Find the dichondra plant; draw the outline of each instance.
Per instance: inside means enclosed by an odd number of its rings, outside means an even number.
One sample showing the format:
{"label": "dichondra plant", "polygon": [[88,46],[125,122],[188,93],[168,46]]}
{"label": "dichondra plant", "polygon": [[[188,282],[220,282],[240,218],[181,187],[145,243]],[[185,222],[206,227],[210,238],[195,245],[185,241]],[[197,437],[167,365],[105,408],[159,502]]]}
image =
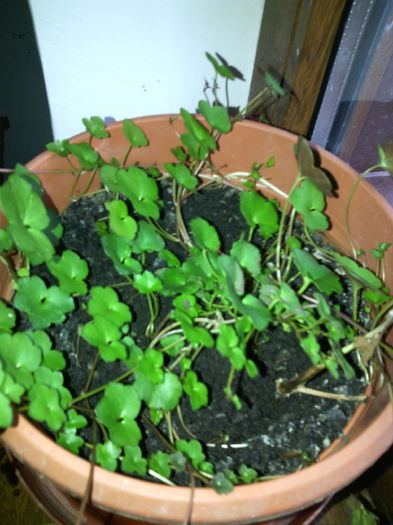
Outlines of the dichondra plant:
{"label": "dichondra plant", "polygon": [[[181,404],[186,397],[194,412],[209,405],[209,389],[193,366],[198,356],[214,351],[226,358],[231,366],[222,395],[240,411],[243,400],[234,387],[234,379],[240,372],[254,378],[260,373],[254,355],[266,329],[276,327],[294,334],[310,361],[310,367],[296,378],[283,377],[277,384],[278,395],[290,395],[295,391],[328,396],[307,387],[307,381],[326,368],[334,378],[341,373],[351,379],[356,360],[368,380],[373,368],[393,352],[382,337],[392,320],[393,298],[383,282],[383,257],[390,243],[377,245],[371,254],[378,260],[378,274],[363,266],[360,252],[350,258],[318,240],[318,235],[328,230],[331,224],[325,212],[326,198],[335,198],[331,179],[316,165],[310,145],[300,137],[294,154],[298,161],[298,173],[288,194],[275,187],[267,176],[275,158],[251,166],[248,172],[222,174],[210,157],[219,147],[221,134],[230,133],[235,123],[247,114],[247,108],[232,117],[217,99],[217,80],[232,81],[236,76],[230,67],[208,54],[216,77],[206,99],[199,102],[200,119],[182,108],[179,112],[185,128],[172,152],[173,162],[152,166],[128,164],[130,149],[148,147],[149,139],[134,122],[125,119],[122,130],[130,146],[123,157],[106,162],[92,146],[92,138],[104,140],[110,135],[101,118],[82,119],[91,140],[75,144],[65,140],[49,144],[48,149],[67,160],[75,181],[69,203],[90,197],[92,182],[98,177],[106,197],[106,216],[95,224],[104,254],[110,259],[124,287],[134,291],[132,297],[144,297],[149,316],[143,334],[144,346],[133,329],[134,315],[132,300],[123,302],[114,283],[88,286],[89,264],[76,252],[61,246],[63,230],[59,215],[43,203],[44,190],[38,177],[18,164],[0,188],[0,205],[8,224],[0,231],[1,260],[7,267],[12,284],[12,294],[0,303],[0,427],[12,426],[17,409],[49,428],[59,444],[77,454],[82,451],[106,469],[142,476],[149,475],[169,483],[173,471],[182,471],[221,492],[229,492],[235,483],[250,483],[262,477],[251,465],[241,465],[237,471],[220,470],[207,459],[206,447],[184,427],[187,439],[180,437],[171,422],[171,413],[181,414]],[[182,210],[189,197],[202,189],[230,186],[239,190],[239,211],[248,227],[225,251],[217,228],[201,217],[194,217],[187,227]],[[81,304],[89,318],[78,330],[77,336],[96,349],[96,360],[88,374],[85,391],[76,398],[63,380],[67,364],[61,348],[54,350],[48,328],[65,320]],[[121,373],[109,383],[90,389],[92,375],[98,362],[122,362]],[[168,232],[162,222],[162,192],[171,189],[176,226]],[[147,456],[142,444],[142,424],[152,429],[162,442],[162,448]],[[337,298],[348,285],[352,292],[351,310],[343,312]],[[83,195],[75,193],[81,177],[89,173]],[[387,165],[387,155],[380,149],[380,165]],[[35,271],[43,266],[50,280]],[[159,425],[162,420],[166,420],[167,435]],[[269,89],[281,92],[272,79]],[[93,433],[83,432],[91,424]],[[357,354],[349,361],[348,354]]]}

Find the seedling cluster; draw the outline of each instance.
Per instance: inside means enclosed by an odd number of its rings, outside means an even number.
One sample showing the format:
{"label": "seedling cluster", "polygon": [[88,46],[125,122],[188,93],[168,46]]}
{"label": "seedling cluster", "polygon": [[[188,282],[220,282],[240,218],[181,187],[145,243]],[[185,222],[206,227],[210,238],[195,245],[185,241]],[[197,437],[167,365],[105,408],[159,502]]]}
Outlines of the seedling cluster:
{"label": "seedling cluster", "polygon": [[[251,166],[248,173],[222,175],[210,158],[218,148],[221,134],[229,133],[245,111],[232,118],[216,100],[217,90],[212,87],[213,101],[203,100],[197,105],[203,121],[182,108],[180,112],[184,127],[179,146],[173,149],[174,161],[161,166],[128,165],[129,151],[150,144],[143,131],[132,120],[124,120],[123,131],[130,145],[123,158],[105,162],[91,144],[91,138],[105,140],[109,134],[100,118],[83,119],[90,141],[75,144],[65,140],[49,144],[47,149],[68,160],[75,182],[70,201],[78,199],[74,191],[83,172],[91,173],[86,196],[94,179],[99,176],[106,199],[107,217],[96,224],[103,251],[127,286],[144,299],[150,316],[144,334],[149,343],[141,348],[133,329],[133,305],[122,301],[114,285],[88,286],[89,265],[77,252],[60,248],[63,230],[58,215],[42,203],[43,190],[39,178],[19,164],[0,189],[0,206],[9,224],[0,231],[1,261],[7,265],[14,290],[10,303],[0,302],[0,427],[13,425],[15,407],[50,428],[59,444],[78,454],[83,448],[101,467],[141,476],[151,475],[169,484],[172,471],[182,471],[223,493],[231,490],[234,483],[251,483],[263,475],[245,464],[236,471],[218,470],[206,457],[206,445],[193,436],[182,440],[171,422],[171,412],[181,413],[181,404],[186,397],[194,412],[209,405],[209,389],[193,366],[204,352],[217,352],[229,360],[229,375],[222,395],[240,411],[243,401],[233,386],[236,373],[256,377],[260,371],[253,357],[266,328],[275,327],[294,333],[310,361],[310,368],[297,378],[283,378],[277,388],[284,396],[307,387],[305,382],[325,368],[336,378],[341,372],[349,379],[356,373],[346,354],[356,352],[366,375],[376,359],[393,352],[381,339],[391,320],[392,297],[380,276],[363,266],[360,259],[350,258],[315,240],[315,233],[329,230],[329,217],[325,213],[326,197],[334,198],[330,178],[314,164],[313,154],[307,142],[300,138],[296,147],[299,171],[282,206],[258,190],[267,185],[281,197],[283,193],[264,177],[275,159]],[[60,349],[54,349],[45,329],[63,322],[76,307],[76,298],[83,298],[89,321],[79,327],[79,336],[97,350],[96,362],[122,362],[127,370],[112,381],[74,397],[64,383],[63,372],[68,365]],[[249,228],[224,251],[218,230],[204,218],[196,217],[186,227],[182,211],[188,196],[208,186],[235,186],[239,191],[239,211]],[[172,188],[176,219],[175,231],[166,231],[160,220],[162,213],[162,184]],[[160,436],[163,448],[149,456],[143,452],[141,422]],[[353,296],[351,312],[343,313],[335,298],[343,292],[344,283],[350,282]],[[235,78],[232,69],[208,55],[217,76],[227,82]],[[358,306],[367,303],[374,320],[371,328],[362,325]],[[372,251],[382,273],[384,255],[390,244],[384,242]],[[32,271],[38,265],[45,265],[56,284],[50,285]],[[27,316],[29,329],[19,330],[20,315]],[[163,319],[160,314],[161,298],[170,306]],[[157,270],[148,264],[151,253],[161,264]],[[90,442],[81,431],[90,424],[93,430]],[[162,420],[167,421],[168,436],[159,427]],[[172,245],[178,246],[184,255],[180,257]],[[381,155],[381,165],[386,162],[386,155]]]}

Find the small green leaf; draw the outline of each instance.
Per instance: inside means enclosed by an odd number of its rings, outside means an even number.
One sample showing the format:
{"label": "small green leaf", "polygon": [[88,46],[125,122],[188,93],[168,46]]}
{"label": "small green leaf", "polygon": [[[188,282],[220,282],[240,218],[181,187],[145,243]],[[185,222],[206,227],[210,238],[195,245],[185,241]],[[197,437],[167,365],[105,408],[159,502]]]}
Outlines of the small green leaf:
{"label": "small green leaf", "polygon": [[182,164],[178,164],[164,163],[165,168],[169,173],[179,184],[183,186],[187,189],[192,190],[197,186],[199,182],[198,178],[194,176],[186,165]]}
{"label": "small green leaf", "polygon": [[171,474],[170,459],[169,454],[165,453],[161,451],[156,451],[158,452],[153,453],[149,461],[149,468],[164,477],[169,479]]}
{"label": "small green leaf", "polygon": [[278,231],[279,225],[279,219],[276,207],[273,202],[264,198],[260,193],[255,190],[245,190],[240,193],[240,210],[245,219],[250,227],[259,226],[259,230],[261,235],[266,238],[269,238]]}
{"label": "small green leaf", "polygon": [[9,333],[11,332],[13,327],[14,327],[16,318],[14,310],[6,306],[4,302],[0,300],[0,332]]}
{"label": "small green leaf", "polygon": [[229,80],[235,80],[235,76],[233,72],[232,72],[230,68],[223,64],[220,64],[215,57],[213,57],[210,53],[206,52],[205,54],[206,56],[213,66],[217,74]]}
{"label": "small green leaf", "polygon": [[259,330],[264,330],[268,326],[272,319],[272,316],[269,310],[264,306],[260,300],[251,294],[247,294],[241,301],[242,305],[240,310],[243,315],[247,315],[251,318],[253,322],[255,327]]}
{"label": "small green leaf", "polygon": [[134,385],[139,397],[145,401],[149,408],[167,410],[172,410],[177,406],[183,391],[181,383],[177,375],[171,372],[165,372],[163,380],[161,383],[157,384],[152,383],[148,377],[143,374],[138,373]]}
{"label": "small green leaf", "polygon": [[30,389],[28,394],[30,402],[28,409],[29,416],[40,422],[44,422],[54,431],[59,430],[62,425],[66,420],[66,416],[61,406],[59,392],[55,389],[43,384],[37,383]]}
{"label": "small green leaf", "polygon": [[342,286],[339,277],[331,270],[327,267],[317,262],[312,255],[299,248],[294,248],[292,252],[295,264],[303,277],[311,282],[323,293],[330,294],[334,292],[341,293],[342,291]]}
{"label": "small green leaf", "polygon": [[41,199],[42,189],[39,180],[27,172],[21,174],[13,173],[0,188],[0,205],[9,223],[7,227],[7,234],[11,237],[20,251],[25,252],[32,264],[40,264],[50,259],[54,253],[54,249],[48,237],[44,232],[50,225],[50,219],[49,214]]}
{"label": "small green leaf", "polygon": [[247,269],[254,277],[258,276],[261,272],[261,256],[260,252],[257,247],[250,243],[241,239],[235,242],[232,246],[230,253],[230,255],[235,257],[235,258],[243,268]]}
{"label": "small green leaf", "polygon": [[0,253],[11,249],[13,245],[13,242],[8,232],[4,229],[0,229]]}
{"label": "small green leaf", "polygon": [[96,448],[96,460],[99,465],[106,469],[110,471],[115,471],[117,468],[118,459],[121,453],[121,447],[120,447],[111,441],[108,441],[103,444],[98,444]]}
{"label": "small green leaf", "polygon": [[121,469],[124,473],[129,474],[137,474],[141,476],[146,475],[147,469],[147,460],[142,457],[142,453],[140,447],[136,446],[129,445],[124,448],[124,456],[121,462]]}
{"label": "small green leaf", "polygon": [[132,273],[138,273],[142,271],[142,267],[138,260],[132,257],[132,249],[126,239],[113,233],[101,235],[101,242],[105,253],[112,261],[117,272],[121,275],[128,275]]}
{"label": "small green leaf", "polygon": [[208,250],[213,252],[217,252],[220,247],[220,240],[217,232],[215,228],[211,225],[203,218],[198,217],[191,220],[190,227],[194,237],[196,243],[200,248]]}
{"label": "small green leaf", "polygon": [[331,253],[331,254],[341,266],[346,273],[348,277],[356,282],[363,287],[366,287],[377,290],[383,287],[383,282],[370,270],[361,266],[355,261],[348,257],[334,252]]}
{"label": "small green leaf", "polygon": [[313,333],[309,333],[306,337],[300,340],[300,344],[304,351],[310,358],[314,366],[318,366],[322,363],[322,359],[320,350],[320,346],[317,339]]}
{"label": "small green leaf", "polygon": [[384,148],[382,148],[379,144],[378,147],[378,151],[381,167],[388,171],[392,176],[393,174],[393,145],[391,144]]}
{"label": "small green leaf", "polygon": [[58,141],[52,142],[46,145],[46,148],[50,151],[61,157],[66,157],[70,152],[70,145],[68,140],[62,140]]}
{"label": "small green leaf", "polygon": [[176,357],[182,349],[184,345],[184,338],[179,334],[172,334],[174,335],[167,336],[159,340],[162,347],[163,351],[172,357]]}
{"label": "small green leaf", "polygon": [[270,73],[266,72],[265,71],[264,75],[266,82],[276,94],[280,96],[284,96],[285,92],[280,85],[273,77]]}
{"label": "small green leaf", "polygon": [[141,293],[146,294],[160,291],[163,287],[162,283],[159,278],[154,275],[151,271],[145,270],[143,273],[135,275],[134,279],[133,284],[136,290],[137,290]]}
{"label": "small green leaf", "polygon": [[[181,326],[187,339],[192,343],[197,345],[201,345],[205,347],[210,348],[214,345],[214,341],[212,337],[207,329],[201,326],[196,326],[191,323],[193,322],[186,320],[182,315]],[[176,311],[176,317],[179,318],[179,311]]]}
{"label": "small green leaf", "polygon": [[198,470],[200,466],[206,459],[205,455],[202,449],[201,443],[195,439],[187,441],[180,439],[176,441],[176,449],[184,454],[190,462],[194,468]]}
{"label": "small green leaf", "polygon": [[[217,149],[217,145],[215,139],[205,127],[192,115],[187,111],[182,108],[180,110],[186,130],[188,131],[189,135],[203,150],[208,151],[214,151]],[[197,158],[200,158],[199,154]]]}
{"label": "small green leaf", "polygon": [[141,360],[139,364],[138,371],[148,377],[150,381],[154,384],[158,384],[162,382],[164,378],[163,363],[163,354],[156,350],[150,348],[145,351]]}
{"label": "small green leaf", "polygon": [[44,331],[40,330],[26,331],[25,333],[42,352],[43,356],[43,360],[42,364],[52,370],[61,370],[65,368],[66,362],[62,353],[56,350],[53,350],[51,341],[48,336]]}
{"label": "small green leaf", "polygon": [[185,393],[189,396],[192,409],[194,410],[198,410],[202,407],[208,405],[208,390],[205,384],[199,381],[197,376],[195,372],[190,370],[186,373],[184,384],[184,389]]}
{"label": "small green leaf", "polygon": [[92,321],[83,326],[80,332],[81,336],[90,344],[97,347],[103,360],[107,362],[112,362],[118,359],[125,359],[127,355],[126,348],[120,341],[122,334],[117,325],[110,320],[99,315],[96,315]]}
{"label": "small green leaf", "polygon": [[308,179],[305,179],[300,186],[298,186],[291,194],[289,199],[299,213],[303,214],[303,218],[306,225],[307,226],[312,229],[325,230],[330,226],[326,216],[321,212],[325,207],[325,201],[323,192],[319,190],[315,184]]}
{"label": "small green leaf", "polygon": [[0,392],[0,428],[6,428],[11,426],[13,421],[13,412],[12,407],[10,401],[6,395],[4,393]]}
{"label": "small green leaf", "polygon": [[[6,373],[0,368],[0,390],[8,399],[10,401],[17,404],[21,404],[21,398],[25,391],[25,388],[14,380],[11,375]],[[1,368],[1,362],[0,365]]]}
{"label": "small green leaf", "polygon": [[142,437],[141,432],[135,420],[140,411],[141,403],[139,398],[133,386],[116,383],[109,383],[105,389],[104,395],[97,404],[95,410],[98,420],[108,428],[111,439],[115,444],[120,446],[137,445]]}
{"label": "small green leaf", "polygon": [[258,368],[257,367],[255,363],[251,359],[247,359],[245,365],[245,367],[247,374],[250,378],[254,378],[258,376],[259,374]]}
{"label": "small green leaf", "polygon": [[204,116],[211,127],[223,133],[227,133],[232,130],[232,125],[227,110],[222,106],[211,106],[206,100],[200,100],[198,106],[199,112]]}
{"label": "small green leaf", "polygon": [[42,353],[40,349],[31,339],[26,333],[21,332],[17,332],[13,334],[8,334],[4,333],[0,334],[0,355],[6,363],[12,365],[17,370],[26,370],[30,372],[36,371],[40,366],[42,362]]}
{"label": "small green leaf", "polygon": [[65,314],[74,309],[74,302],[71,296],[62,291],[59,287],[55,286],[47,288],[43,280],[37,276],[21,278],[18,282],[18,290],[15,296],[14,301],[15,307],[27,314],[32,325],[39,330],[47,327],[54,323],[59,323],[65,320]]}
{"label": "small green leaf", "polygon": [[218,472],[213,478],[213,482],[214,488],[218,494],[223,494],[230,493],[234,488],[234,487],[231,481],[227,478],[223,472]]}
{"label": "small green leaf", "polygon": [[148,146],[149,142],[142,129],[138,126],[131,120],[123,120],[123,133],[129,142],[132,147],[143,147]]}
{"label": "small green leaf", "polygon": [[165,261],[168,265],[170,267],[179,267],[181,263],[177,256],[169,250],[168,249],[164,249],[159,251],[159,257]]}
{"label": "small green leaf", "polygon": [[134,218],[129,215],[127,207],[125,203],[121,200],[115,200],[104,204],[109,211],[109,221],[110,229],[115,233],[129,240],[134,239],[137,231],[137,223]]}
{"label": "small green leaf", "polygon": [[60,432],[56,440],[59,445],[65,448],[78,455],[81,447],[84,445],[84,440],[81,436],[77,435],[75,429],[67,430],[66,431]]}
{"label": "small green leaf", "polygon": [[241,480],[245,483],[252,483],[258,476],[258,474],[256,470],[252,468],[248,467],[244,464],[242,464],[239,469],[239,475]]}
{"label": "small green leaf", "polygon": [[87,262],[76,253],[70,250],[64,250],[60,257],[54,257],[51,261],[47,262],[47,266],[50,271],[59,281],[60,289],[64,292],[70,294],[77,294],[84,295],[87,291],[87,286],[84,280],[87,276],[89,271]]}
{"label": "small green leaf", "polygon": [[138,232],[136,237],[130,244],[132,247],[133,252],[138,254],[145,252],[151,253],[156,252],[160,252],[165,248],[165,243],[162,237],[157,231],[153,225],[143,220],[138,222]]}
{"label": "small green leaf", "polygon": [[88,303],[87,310],[92,317],[101,316],[115,324],[116,326],[121,327],[123,324],[131,322],[132,318],[131,312],[127,304],[121,302],[116,292],[113,288],[107,287],[95,286],[90,289],[90,299]]}
{"label": "small green leaf", "polygon": [[104,138],[109,137],[109,133],[105,129],[106,125],[103,119],[97,116],[93,116],[89,119],[87,118],[83,118],[82,121],[85,126],[88,133],[94,137],[99,138]]}
{"label": "small green leaf", "polygon": [[76,410],[72,409],[71,409],[67,411],[67,420],[64,426],[66,430],[76,429],[80,429],[86,427],[88,423],[87,419],[82,415],[77,412]]}
{"label": "small green leaf", "polygon": [[77,158],[82,168],[86,170],[91,170],[95,168],[98,168],[100,159],[98,152],[93,149],[89,144],[85,143],[75,143],[69,145],[70,152]]}

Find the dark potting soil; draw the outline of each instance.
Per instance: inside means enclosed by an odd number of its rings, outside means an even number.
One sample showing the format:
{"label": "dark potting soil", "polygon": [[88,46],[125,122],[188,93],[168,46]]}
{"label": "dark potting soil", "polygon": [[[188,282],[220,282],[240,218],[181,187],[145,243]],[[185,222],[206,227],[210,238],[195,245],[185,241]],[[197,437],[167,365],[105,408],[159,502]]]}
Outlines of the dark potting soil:
{"label": "dark potting soil", "polygon": [[[257,470],[260,475],[281,475],[298,469],[317,458],[320,452],[339,436],[356,407],[355,402],[334,400],[297,393],[290,396],[278,395],[275,384],[278,378],[292,378],[310,366],[310,361],[301,349],[294,336],[278,328],[267,331],[266,342],[260,344],[254,357],[260,374],[252,380],[244,373],[238,373],[232,389],[240,396],[243,407],[239,412],[225,397],[222,391],[226,384],[230,367],[229,362],[214,349],[204,349],[195,363],[195,369],[203,382],[208,385],[210,403],[208,407],[193,412],[187,398],[182,401],[182,414],[186,426],[199,441],[205,444],[207,459],[215,464],[217,470],[228,468],[237,470],[243,463]],[[119,275],[103,252],[95,223],[108,215],[104,203],[109,194],[102,192],[71,205],[62,217],[64,232],[62,247],[73,250],[87,260],[90,270],[87,280],[89,286],[124,283],[124,277]],[[184,205],[184,216],[186,224],[195,216],[203,217],[217,228],[221,236],[223,251],[227,251],[232,243],[246,230],[246,225],[239,213],[239,196],[237,190],[227,188],[218,190],[206,190],[189,198]],[[64,373],[66,385],[75,396],[82,393],[97,351],[78,336],[78,327],[91,320],[86,311],[80,310],[69,314],[65,323],[51,326],[47,331],[54,341],[54,347],[64,351],[68,365]],[[366,385],[361,377],[349,381],[343,376],[335,381],[326,371],[309,382],[308,386],[324,391],[349,395],[360,394]],[[130,305],[133,313],[132,331],[138,334],[138,327],[145,326],[148,321],[148,309],[144,297],[136,294],[129,286],[119,286],[115,287],[122,300]],[[99,363],[94,373],[91,389],[105,384],[127,370],[123,363]],[[165,449],[150,427],[145,427],[141,446],[146,454]],[[170,199],[164,190],[163,224],[173,234],[173,212]],[[175,414],[172,423],[181,438],[190,439]],[[43,267],[36,270],[49,283],[55,282]],[[180,484],[188,484],[188,479],[181,474],[173,480]],[[158,267],[153,256],[149,256],[151,267]],[[160,423],[160,430],[166,434],[165,423]],[[168,246],[172,251],[178,250],[175,244]],[[87,302],[87,298],[78,298],[79,303]],[[143,337],[139,336],[138,343],[143,344]],[[99,400],[97,395],[92,404]]]}

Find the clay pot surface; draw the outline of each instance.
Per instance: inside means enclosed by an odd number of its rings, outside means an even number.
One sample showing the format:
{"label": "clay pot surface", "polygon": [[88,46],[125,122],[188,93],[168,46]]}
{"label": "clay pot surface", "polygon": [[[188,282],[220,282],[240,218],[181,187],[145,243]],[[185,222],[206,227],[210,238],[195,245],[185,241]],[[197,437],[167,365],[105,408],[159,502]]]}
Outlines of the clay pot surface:
{"label": "clay pot surface", "polygon": [[[320,461],[298,472],[268,481],[236,487],[232,494],[218,495],[210,488],[197,488],[194,494],[191,518],[192,524],[237,524],[266,522],[281,525],[289,524],[297,512],[320,501],[348,484],[374,463],[393,443],[393,409],[386,392],[377,387],[376,395],[360,406],[345,430],[344,437],[332,445],[322,456]],[[140,480],[95,467],[92,495],[92,503],[100,508],[110,509],[114,512],[168,525],[183,523],[189,508],[191,492],[189,487],[171,487]],[[275,165],[262,172],[274,184],[285,192],[289,191],[297,172],[297,163],[294,155],[295,135],[261,124],[246,121],[235,125],[233,132],[220,138],[220,150],[214,154],[214,163],[225,173],[249,171],[254,162],[266,162],[271,156],[275,156]],[[15,425],[4,432],[0,437],[16,458],[61,488],[78,497],[82,497],[85,491],[90,468],[89,463],[59,446],[20,414]],[[350,228],[356,247],[368,250],[379,243],[391,240],[393,213],[387,202],[366,182],[362,182],[354,196],[349,215]],[[164,115],[135,119],[136,123],[144,130],[149,140],[148,148],[134,148],[128,161],[150,166],[174,161],[169,149],[179,144],[178,134],[183,130],[181,120]],[[326,211],[331,219],[330,240],[346,253],[350,253],[344,226],[345,202],[359,174],[334,156],[319,148],[315,148],[320,158],[320,166],[335,177],[337,198],[329,198]],[[65,160],[46,151],[27,164],[29,170],[45,172],[40,175],[46,191],[47,201],[60,210],[67,206],[72,184],[72,176],[52,172],[69,168]],[[113,123],[108,126],[110,139],[93,140],[93,145],[105,159],[117,158],[122,159],[128,144],[122,133],[122,123]],[[385,261],[388,287],[393,288],[393,250],[389,250]],[[9,290],[8,277],[3,265],[0,269],[0,283],[3,298]],[[73,138],[73,142],[88,139],[85,133]],[[79,187],[83,188],[87,181],[83,179]],[[392,341],[393,331],[388,337]]]}

